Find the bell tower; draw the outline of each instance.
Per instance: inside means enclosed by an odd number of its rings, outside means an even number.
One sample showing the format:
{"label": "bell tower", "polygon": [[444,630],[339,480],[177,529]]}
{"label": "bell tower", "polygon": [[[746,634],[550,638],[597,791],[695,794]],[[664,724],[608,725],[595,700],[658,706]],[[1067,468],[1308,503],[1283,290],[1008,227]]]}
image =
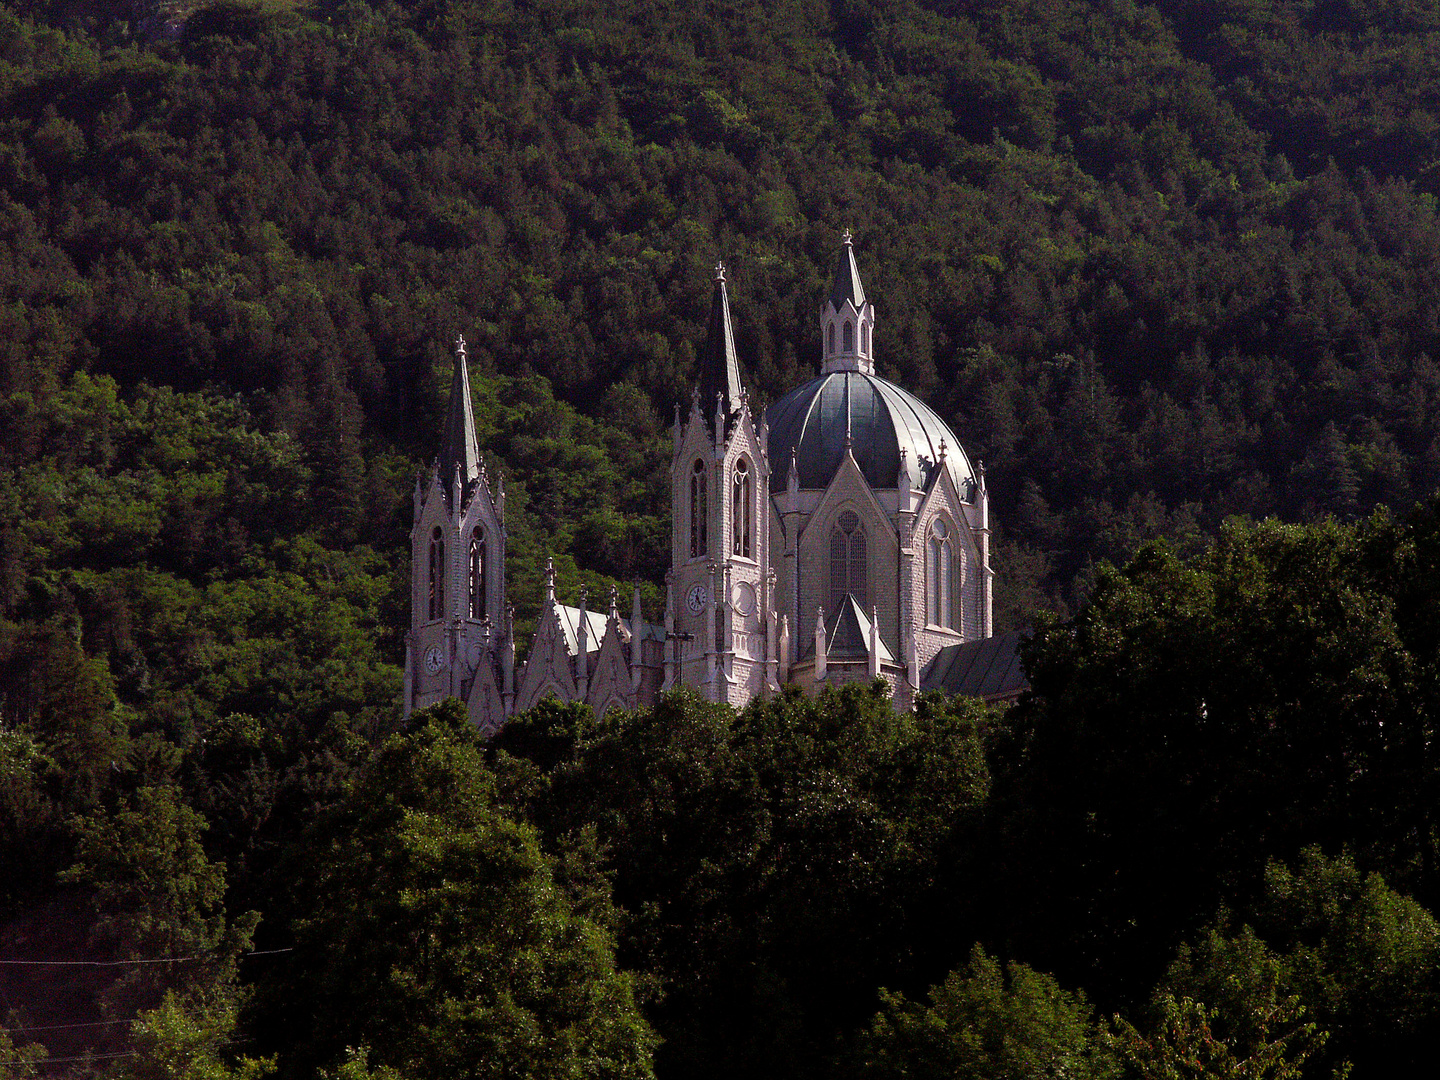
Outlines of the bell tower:
{"label": "bell tower", "polygon": [[412,536],[412,601],[405,676],[405,714],[452,696],[466,700],[483,665],[496,665],[507,630],[504,571],[506,543],[503,476],[496,479],[494,490],[479,451],[472,407],[465,341],[460,337],[455,348],[450,399],[440,453],[428,478],[416,480]]}
{"label": "bell tower", "polygon": [[770,471],[764,420],[754,415],[741,381],[733,334],[724,265],[716,267],[710,312],[689,414],[682,417],[677,406],[672,464],[672,565],[667,577],[665,686],[688,685],[709,700],[738,706],[776,686],[776,649],[773,577],[770,572]]}

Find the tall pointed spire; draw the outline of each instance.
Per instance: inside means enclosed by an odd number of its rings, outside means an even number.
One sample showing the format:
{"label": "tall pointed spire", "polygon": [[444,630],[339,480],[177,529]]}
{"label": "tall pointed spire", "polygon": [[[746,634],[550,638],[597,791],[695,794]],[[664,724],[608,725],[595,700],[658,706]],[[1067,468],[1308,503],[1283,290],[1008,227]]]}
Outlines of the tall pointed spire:
{"label": "tall pointed spire", "polygon": [[742,390],[740,380],[738,360],[733,335],[723,261],[716,266],[711,308],[707,325],[706,339],[699,360],[699,400],[705,409],[719,396],[721,407],[726,415],[739,408]]}
{"label": "tall pointed spire", "polygon": [[461,336],[456,342],[450,399],[439,460],[439,474],[447,483],[458,471],[463,484],[467,486],[480,476],[480,457],[472,406],[465,340]]}
{"label": "tall pointed spire", "polygon": [[841,247],[838,255],[830,297],[830,301],[838,312],[848,300],[857,312],[863,309],[866,302],[864,291],[854,254],[852,233],[847,229],[843,234]]}

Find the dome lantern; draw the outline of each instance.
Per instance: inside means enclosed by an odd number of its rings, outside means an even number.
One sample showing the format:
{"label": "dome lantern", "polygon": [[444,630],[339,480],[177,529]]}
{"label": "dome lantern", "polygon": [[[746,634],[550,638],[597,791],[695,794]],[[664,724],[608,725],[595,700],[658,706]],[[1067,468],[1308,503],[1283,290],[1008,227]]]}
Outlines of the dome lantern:
{"label": "dome lantern", "polygon": [[873,375],[872,331],[875,317],[875,308],[866,298],[854,255],[852,234],[847,230],[843,235],[829,295],[819,311],[823,352],[822,374],[850,370]]}

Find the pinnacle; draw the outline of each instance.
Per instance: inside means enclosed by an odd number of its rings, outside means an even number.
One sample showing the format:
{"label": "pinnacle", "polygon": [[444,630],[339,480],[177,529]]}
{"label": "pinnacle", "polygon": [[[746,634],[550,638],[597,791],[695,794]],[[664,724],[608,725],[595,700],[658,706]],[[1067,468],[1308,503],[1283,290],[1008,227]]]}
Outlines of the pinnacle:
{"label": "pinnacle", "polygon": [[480,477],[481,468],[477,437],[472,407],[465,340],[461,336],[456,341],[450,398],[438,464],[438,474],[447,481],[458,472],[463,486]]}
{"label": "pinnacle", "polygon": [[865,305],[866,300],[854,254],[852,233],[847,229],[842,237],[842,244],[838,255],[832,287],[829,299],[838,312],[848,300],[858,312]]}
{"label": "pinnacle", "polygon": [[717,266],[705,341],[700,354],[698,392],[700,401],[706,402],[719,398],[719,408],[726,416],[740,405],[741,392],[738,359],[734,341],[723,262]]}

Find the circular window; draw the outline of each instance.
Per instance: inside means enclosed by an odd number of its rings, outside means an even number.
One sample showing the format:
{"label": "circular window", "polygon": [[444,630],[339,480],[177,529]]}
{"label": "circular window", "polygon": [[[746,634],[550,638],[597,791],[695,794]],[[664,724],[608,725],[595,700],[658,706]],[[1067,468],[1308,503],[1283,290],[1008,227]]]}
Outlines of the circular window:
{"label": "circular window", "polygon": [[846,510],[840,516],[838,520],[838,525],[842,532],[849,533],[853,533],[858,527],[859,523],[858,514],[852,510]]}

